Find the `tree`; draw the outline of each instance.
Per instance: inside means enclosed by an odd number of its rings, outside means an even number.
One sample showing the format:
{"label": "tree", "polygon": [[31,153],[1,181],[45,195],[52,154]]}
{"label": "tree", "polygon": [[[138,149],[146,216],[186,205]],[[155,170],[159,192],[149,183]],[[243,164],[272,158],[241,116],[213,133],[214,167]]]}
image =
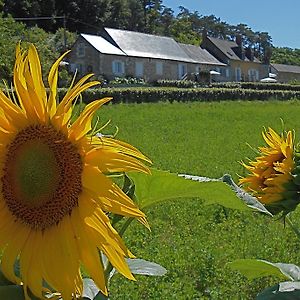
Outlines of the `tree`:
{"label": "tree", "polygon": [[271,60],[272,63],[286,64],[291,65],[296,65],[300,66],[300,49],[294,49],[286,47],[273,47],[273,50]]}
{"label": "tree", "polygon": [[141,1],[133,0],[128,0],[127,2],[128,4],[129,16],[127,28],[129,30],[135,31],[139,31],[143,32],[145,31],[144,12],[144,10]]}
{"label": "tree", "polygon": [[10,81],[12,74],[13,67],[14,63],[14,56],[16,44],[20,40],[23,35],[25,31],[25,24],[15,22],[13,18],[9,17],[4,19],[3,16],[0,12],[0,78],[5,80]]}

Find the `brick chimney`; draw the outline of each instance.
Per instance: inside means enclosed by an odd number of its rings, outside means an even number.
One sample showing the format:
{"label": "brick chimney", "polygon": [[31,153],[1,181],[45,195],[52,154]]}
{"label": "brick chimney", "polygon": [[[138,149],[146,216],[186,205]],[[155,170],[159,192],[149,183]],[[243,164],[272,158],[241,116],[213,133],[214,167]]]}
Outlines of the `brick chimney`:
{"label": "brick chimney", "polygon": [[243,47],[242,36],[242,35],[238,34],[240,35],[236,35],[236,41],[235,39],[237,46],[235,50],[236,54],[238,55],[240,59],[244,60],[245,58],[245,51]]}
{"label": "brick chimney", "polygon": [[246,56],[250,61],[254,61],[254,51],[251,47],[247,47],[246,49],[246,53],[245,51]]}

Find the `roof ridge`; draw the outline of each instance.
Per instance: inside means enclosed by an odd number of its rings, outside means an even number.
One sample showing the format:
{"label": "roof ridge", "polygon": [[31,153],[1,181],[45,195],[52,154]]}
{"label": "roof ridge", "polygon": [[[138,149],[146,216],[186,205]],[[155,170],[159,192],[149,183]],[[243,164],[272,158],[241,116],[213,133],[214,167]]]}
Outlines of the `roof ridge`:
{"label": "roof ridge", "polygon": [[110,27],[104,27],[105,30],[110,29],[116,31],[128,32],[130,33],[146,35],[150,36],[163,38],[170,39],[175,41],[175,39],[171,37],[160,35],[148,33],[141,32],[139,31],[135,31],[123,29],[114,28]]}

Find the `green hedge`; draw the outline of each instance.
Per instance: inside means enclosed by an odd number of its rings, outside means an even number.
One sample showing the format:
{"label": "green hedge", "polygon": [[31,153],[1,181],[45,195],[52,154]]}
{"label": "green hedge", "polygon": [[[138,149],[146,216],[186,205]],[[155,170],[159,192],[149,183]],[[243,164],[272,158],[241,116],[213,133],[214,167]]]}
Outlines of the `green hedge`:
{"label": "green hedge", "polygon": [[212,83],[211,86],[217,88],[226,88],[230,89],[237,88],[247,89],[264,90],[274,90],[295,91],[300,91],[300,85],[283,84],[279,83],[271,83],[251,82],[226,82],[224,83]]}
{"label": "green hedge", "polygon": [[[300,92],[294,91],[268,90],[243,89],[213,88],[197,88],[193,89],[181,88],[100,88],[98,89],[90,89],[84,92],[82,98],[85,103],[88,103],[96,99],[99,99],[105,97],[113,97],[113,103],[139,103],[146,102],[144,103],[167,101],[173,102],[174,101],[182,102],[195,101],[211,101],[234,100],[263,100],[275,99],[279,100],[300,99]],[[60,89],[59,94],[60,100],[67,91],[66,89]]]}
{"label": "green hedge", "polygon": [[197,86],[197,82],[190,80],[157,80],[154,84],[155,86],[160,87],[169,87],[186,88],[195,88],[193,87]]}

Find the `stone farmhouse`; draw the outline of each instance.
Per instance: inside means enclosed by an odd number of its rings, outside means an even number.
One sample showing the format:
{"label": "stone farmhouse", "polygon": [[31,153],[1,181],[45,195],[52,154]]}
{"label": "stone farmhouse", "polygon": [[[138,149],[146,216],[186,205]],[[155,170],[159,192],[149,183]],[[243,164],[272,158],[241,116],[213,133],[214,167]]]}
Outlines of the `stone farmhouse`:
{"label": "stone farmhouse", "polygon": [[258,81],[263,78],[268,77],[269,69],[269,64],[264,64],[255,57],[251,48],[245,49],[242,44],[241,36],[236,36],[236,41],[232,41],[220,39],[209,37],[204,33],[202,39],[201,47],[209,51],[213,55],[220,61],[227,65],[224,69],[224,67],[216,70],[221,72],[220,81]]}
{"label": "stone farmhouse", "polygon": [[188,78],[193,79],[202,72],[216,71],[221,75],[211,76],[219,81],[258,81],[262,78],[267,77],[269,70],[269,66],[261,63],[258,59],[254,57],[252,52],[243,48],[241,42],[237,41],[236,42],[218,39],[204,36],[201,47],[187,44],[177,43],[173,38],[124,30],[109,28],[104,28],[103,32],[99,35],[81,34],[72,47],[68,59],[70,71],[74,72],[76,70],[82,75],[88,73],[93,73],[97,76],[111,80],[117,77],[128,77],[143,78],[147,81],[152,82],[159,79],[179,80]]}
{"label": "stone farmhouse", "polygon": [[149,34],[109,28],[105,28],[105,31],[100,35],[81,34],[74,44],[68,57],[71,72],[77,70],[80,74],[93,73],[100,75],[110,80],[116,77],[128,77],[143,78],[147,81],[154,81],[160,79],[171,79],[175,80],[193,76],[201,71],[208,71],[216,69],[216,67],[225,67],[226,65],[218,60],[206,50],[196,46],[177,43],[175,40],[169,37],[157,36]]}
{"label": "stone farmhouse", "polygon": [[271,64],[270,67],[270,72],[276,74],[276,80],[279,82],[283,83],[287,83],[295,80],[300,81],[300,66],[291,65],[279,64]]}

